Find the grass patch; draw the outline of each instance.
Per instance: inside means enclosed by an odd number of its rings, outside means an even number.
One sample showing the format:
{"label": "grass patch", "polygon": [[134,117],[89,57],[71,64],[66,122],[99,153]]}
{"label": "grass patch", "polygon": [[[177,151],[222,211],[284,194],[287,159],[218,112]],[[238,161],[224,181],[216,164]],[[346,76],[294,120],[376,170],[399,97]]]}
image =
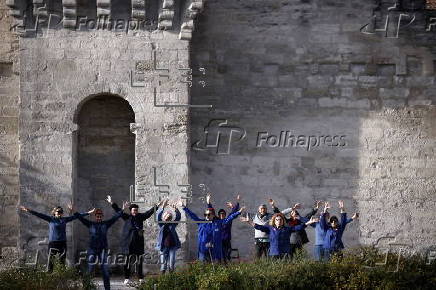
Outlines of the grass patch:
{"label": "grass patch", "polygon": [[82,276],[79,273],[75,268],[68,267],[58,262],[55,262],[53,272],[48,274],[42,267],[37,268],[33,267],[29,267],[11,268],[0,272],[0,289],[33,290],[56,290],[61,289],[70,290],[83,289],[87,290],[96,289],[96,285],[94,285],[88,275]]}
{"label": "grass patch", "polygon": [[159,289],[190,289],[219,290],[244,289],[362,289],[436,289],[436,262],[429,264],[424,256],[412,255],[399,257],[389,253],[386,264],[381,265],[386,256],[379,253],[373,248],[363,247],[344,251],[343,257],[333,257],[331,261],[323,263],[311,260],[302,252],[292,261],[279,261],[261,260],[255,262],[225,265],[214,265],[199,263],[193,263],[175,272],[147,279],[145,283],[141,285],[140,289],[154,289],[154,284]]}

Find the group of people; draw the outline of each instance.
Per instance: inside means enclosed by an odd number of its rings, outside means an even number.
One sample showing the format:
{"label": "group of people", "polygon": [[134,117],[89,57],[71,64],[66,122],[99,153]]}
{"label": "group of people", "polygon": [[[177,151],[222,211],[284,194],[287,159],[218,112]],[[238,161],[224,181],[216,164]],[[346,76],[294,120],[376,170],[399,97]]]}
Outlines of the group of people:
{"label": "group of people", "polygon": [[[341,219],[340,224],[337,217],[329,215],[330,204],[325,202],[323,211],[319,217],[315,217],[322,203],[321,201],[317,201],[315,206],[309,213],[301,217],[298,211],[302,205],[298,203],[292,207],[280,211],[276,206],[274,200],[269,200],[274,213],[269,213],[266,204],[259,205],[258,212],[250,219],[249,215],[241,220],[250,224],[255,228],[255,239],[256,257],[269,256],[273,258],[292,258],[297,249],[302,249],[303,245],[309,242],[305,228],[309,225],[315,229],[315,235],[314,256],[317,261],[323,261],[327,260],[335,253],[339,254],[344,247],[342,238],[346,225],[359,217],[357,212],[349,220],[345,211],[343,200],[338,202],[341,215]],[[285,215],[290,214],[289,218]]]}
{"label": "group of people", "polygon": [[[66,237],[66,224],[76,219],[89,229],[88,260],[88,272],[92,273],[96,264],[101,266],[105,290],[110,289],[110,281],[109,266],[107,262],[108,247],[107,234],[110,227],[120,218],[124,219],[124,224],[121,236],[121,251],[127,258],[124,265],[125,285],[130,282],[132,257],[135,261],[134,265],[140,282],[143,280],[143,264],[144,246],[143,223],[156,212],[159,229],[156,248],[160,253],[161,273],[175,270],[176,251],[182,246],[176,230],[181,217],[180,207],[198,226],[198,259],[203,262],[228,262],[231,258],[232,247],[231,242],[232,221],[238,217],[246,208],[239,205],[240,199],[238,194],[235,203],[227,202],[227,206],[231,209],[229,216],[223,208],[216,214],[211,202],[211,195],[206,196],[207,207],[204,213],[204,218],[198,216],[185,205],[183,199],[173,203],[168,200],[163,200],[144,213],[140,213],[138,205],[124,202],[122,209],[108,195],[107,200],[116,213],[109,220],[103,220],[103,210],[95,208],[87,212],[82,213],[76,212],[71,216],[65,217],[62,207],[53,208],[51,216],[40,213],[23,206],[20,209],[49,222],[49,272],[53,268],[51,257],[56,254],[60,254],[61,262],[65,263],[67,246]],[[340,222],[336,216],[330,216],[328,211],[330,207],[328,202],[324,202],[324,209],[319,217],[315,217],[322,203],[318,201],[313,209],[306,216],[300,216],[298,210],[302,206],[298,203],[290,208],[280,211],[276,206],[274,200],[268,200],[274,213],[269,213],[266,204],[259,205],[257,214],[240,217],[241,221],[251,224],[254,228],[256,254],[256,258],[269,257],[276,259],[291,258],[297,249],[301,249],[305,243],[309,242],[305,228],[309,225],[315,229],[315,235],[316,239],[314,249],[315,259],[319,261],[327,260],[334,253],[339,253],[343,249],[342,236],[347,224],[358,217],[357,212],[351,219],[347,218],[343,201],[339,201],[339,207],[341,214]],[[94,220],[90,220],[84,217],[90,214],[94,214]],[[69,204],[69,208],[72,213],[74,209]]]}

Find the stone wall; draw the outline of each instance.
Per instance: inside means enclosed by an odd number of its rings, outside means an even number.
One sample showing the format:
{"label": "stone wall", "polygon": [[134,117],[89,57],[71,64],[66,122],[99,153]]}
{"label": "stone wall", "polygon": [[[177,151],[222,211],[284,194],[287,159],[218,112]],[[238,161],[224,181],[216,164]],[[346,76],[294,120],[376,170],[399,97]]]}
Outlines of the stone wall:
{"label": "stone wall", "polygon": [[[8,254],[16,252],[18,233],[18,228],[11,225],[16,225],[18,221],[18,217],[16,207],[19,197],[19,181],[18,174],[19,154],[18,131],[19,99],[19,81],[18,44],[18,39],[9,29],[12,22],[12,18],[8,16],[8,10],[6,6],[5,0],[0,0],[0,32],[1,36],[0,51],[0,209],[1,213],[0,226],[0,247],[2,258],[7,258]],[[5,263],[11,262],[13,259]]]}
{"label": "stone wall", "polygon": [[[0,246],[8,250],[17,245],[26,262],[33,261],[37,250],[46,250],[47,225],[42,221],[23,213],[19,219],[15,209],[18,203],[35,210],[47,213],[56,205],[65,206],[72,200],[79,211],[87,210],[91,206],[104,207],[107,214],[112,211],[104,201],[104,191],[112,193],[117,203],[127,200],[138,203],[143,211],[165,197],[178,198],[185,195],[189,182],[188,173],[187,134],[188,85],[190,81],[189,56],[189,42],[195,27],[194,20],[203,8],[204,0],[165,1],[84,1],[80,0],[50,1],[9,0],[1,3],[1,33],[5,40],[0,47],[0,76],[2,145],[1,152],[2,186],[1,209],[8,218],[2,219],[2,236],[7,236]],[[103,148],[84,148],[84,143],[93,143],[85,136],[87,130],[80,121],[87,120],[103,121],[104,117],[96,118],[99,112],[84,116],[80,114],[82,107],[104,96],[115,98],[123,98],[133,111],[129,113],[132,121],[122,125],[123,134],[127,134],[132,150],[127,150],[125,165],[130,168],[123,175],[113,176],[115,171],[103,166],[117,163],[122,154],[107,153],[102,160],[96,161]],[[67,229],[69,262],[77,262],[78,255],[86,240],[81,224],[75,223]],[[157,224],[150,220],[145,231],[146,239],[147,264],[157,264],[157,255],[154,249]],[[120,128],[106,128],[103,132],[118,148],[125,149],[125,140],[111,135]],[[183,248],[188,248],[185,239],[186,227],[182,224],[179,228]],[[94,171],[112,171],[105,181]],[[116,107],[119,111],[108,114],[108,118],[116,118],[121,109]],[[120,229],[116,226],[110,236],[117,237]],[[114,186],[116,177],[125,177],[124,181]],[[112,253],[117,253],[117,244],[113,242]],[[186,253],[180,250],[179,255],[183,261]],[[100,163],[98,169],[88,162]],[[96,142],[104,142],[103,135]]]}
{"label": "stone wall", "polygon": [[[333,202],[332,212],[338,213],[337,200],[343,199],[350,214],[356,211],[361,213],[360,221],[350,224],[344,236],[345,246],[376,243],[380,237],[394,236],[397,243],[408,243],[415,249],[423,250],[436,243],[434,208],[435,204],[433,168],[435,136],[431,127],[435,96],[434,59],[435,30],[427,25],[433,11],[413,11],[410,3],[404,3],[407,11],[392,10],[389,14],[389,27],[383,31],[389,8],[396,1],[382,1],[378,8],[375,1],[332,1],[318,0],[249,1],[211,0],[198,22],[199,30],[193,35],[191,55],[192,66],[196,73],[191,96],[193,104],[212,104],[213,110],[191,109],[191,180],[197,197],[203,194],[197,184],[207,184],[214,195],[216,207],[221,208],[239,192],[243,197],[243,203],[253,212],[271,196],[281,209],[299,201],[306,207],[299,212],[306,213],[317,198]],[[253,229],[236,221],[233,227],[233,244],[244,257],[250,257],[253,243]],[[314,241],[314,231],[309,229],[309,240]],[[199,211],[205,204],[196,198]],[[198,71],[199,66],[206,69],[205,75]],[[191,240],[196,238],[192,229]],[[206,86],[198,85],[205,80]]]}
{"label": "stone wall", "polygon": [[[435,90],[435,32],[429,17],[435,17],[432,11],[416,11],[404,0],[406,12],[389,9],[395,1],[250,0],[244,1],[210,0],[196,27],[190,47],[188,42],[194,30],[194,21],[203,6],[203,1],[164,1],[145,7],[138,1],[124,7],[120,1],[113,1],[113,15],[122,18],[145,19],[147,15],[158,22],[148,31],[111,31],[88,26],[95,15],[106,16],[112,11],[100,0],[98,6],[87,9],[85,1],[53,1],[47,12],[65,13],[64,23],[54,29],[23,32],[18,53],[18,38],[8,29],[15,24],[21,34],[24,25],[34,24],[33,13],[44,9],[28,11],[28,18],[21,17],[23,1],[8,1],[15,18],[6,17],[5,2],[0,0],[0,28],[5,40],[0,45],[0,151],[2,218],[0,248],[11,251],[18,244],[20,250],[31,258],[47,235],[47,224],[24,214],[19,220],[15,208],[18,202],[43,212],[74,199],[79,207],[87,207],[80,199],[78,152],[80,130],[78,117],[83,105],[97,96],[105,95],[124,98],[133,109],[135,120],[129,127],[135,137],[135,189],[132,196],[128,187],[119,199],[133,199],[144,210],[163,197],[185,197],[187,184],[193,185],[192,209],[200,214],[204,207],[205,184],[212,192],[216,209],[240,192],[244,203],[252,213],[271,196],[282,209],[298,201],[304,204],[303,214],[319,199],[331,201],[337,214],[336,201],[343,198],[349,213],[359,210],[362,219],[349,225],[344,238],[346,246],[376,243],[380,237],[394,236],[397,243],[406,243],[421,250],[435,244],[434,193],[434,134],[433,125]],[[185,249],[179,252],[179,260],[195,259],[196,255],[196,224],[177,228]],[[233,243],[243,257],[248,257],[252,249],[252,228],[235,221]],[[155,242],[156,224],[149,220],[146,228],[148,263],[156,262]],[[68,231],[70,261],[77,255],[76,228],[69,226]],[[193,86],[188,92],[189,66],[193,69]],[[108,207],[100,196],[98,206]],[[390,26],[383,29],[388,13]],[[87,20],[77,20],[80,15],[88,16]],[[309,238],[313,241],[313,231],[309,229]],[[189,102],[199,107],[186,108]]]}
{"label": "stone wall", "polygon": [[[83,183],[79,185],[84,169],[77,156],[81,128],[78,127],[80,110],[92,97],[106,94],[119,96],[127,100],[133,110],[135,123],[129,124],[135,136],[135,194],[132,200],[147,208],[164,196],[154,184],[154,167],[159,175],[159,181],[175,189],[178,184],[187,180],[186,127],[180,120],[186,119],[186,108],[162,106],[168,103],[183,104],[187,102],[187,84],[180,81],[182,72],[177,69],[177,65],[187,66],[188,57],[187,42],[178,40],[177,35],[161,32],[151,36],[147,31],[142,35],[117,35],[107,31],[84,32],[60,30],[47,37],[21,38],[21,89],[20,132],[21,154],[20,163],[21,203],[45,212],[57,204],[64,206],[72,199],[84,210],[89,208],[83,202]],[[35,250],[37,242],[46,236],[47,224],[23,214],[20,229],[21,249]],[[154,67],[154,59],[158,68],[168,68],[168,77],[160,79]],[[131,199],[128,184],[122,189],[124,196],[114,196],[125,201]],[[108,208],[102,192],[95,205]],[[157,228],[155,224],[147,228],[146,236],[152,237]],[[148,239],[147,250],[153,250],[154,239]],[[177,196],[177,192],[172,188],[168,195]],[[72,246],[73,239],[69,230],[69,241]],[[180,227],[182,238],[184,229]],[[159,52],[155,56],[154,49]],[[31,223],[36,226],[27,227]]]}

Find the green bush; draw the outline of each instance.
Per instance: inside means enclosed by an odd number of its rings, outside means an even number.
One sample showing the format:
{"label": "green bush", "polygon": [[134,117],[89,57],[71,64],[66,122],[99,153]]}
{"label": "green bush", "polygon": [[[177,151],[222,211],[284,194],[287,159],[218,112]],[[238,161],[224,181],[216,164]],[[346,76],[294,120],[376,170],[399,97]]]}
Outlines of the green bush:
{"label": "green bush", "polygon": [[387,257],[386,264],[379,265],[386,257],[372,248],[364,247],[344,251],[343,256],[335,256],[328,262],[323,263],[310,260],[304,251],[299,253],[293,261],[279,260],[261,260],[256,262],[225,265],[215,265],[199,263],[193,263],[173,273],[158,276],[148,279],[139,289],[155,289],[154,285],[159,289],[202,289],[206,290],[255,289],[385,289],[436,289],[436,262],[427,266],[425,258],[418,255],[401,257],[391,254]]}
{"label": "green bush", "polygon": [[24,290],[56,290],[61,289],[70,290],[83,289],[87,290],[96,289],[96,287],[92,282],[89,276],[85,276],[81,277],[76,269],[63,265],[55,261],[52,273],[48,273],[42,268],[29,267],[13,268],[6,270],[0,272],[0,289],[17,290],[23,289]]}

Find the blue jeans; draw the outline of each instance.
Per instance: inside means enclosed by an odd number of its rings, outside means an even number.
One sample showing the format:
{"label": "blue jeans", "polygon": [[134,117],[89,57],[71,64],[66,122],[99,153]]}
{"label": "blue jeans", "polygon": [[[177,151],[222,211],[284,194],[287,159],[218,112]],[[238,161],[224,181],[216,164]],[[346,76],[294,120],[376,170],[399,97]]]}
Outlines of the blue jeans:
{"label": "blue jeans", "polygon": [[324,261],[325,259],[324,249],[322,245],[315,245],[314,248],[314,252],[315,260],[318,261]]}
{"label": "blue jeans", "polygon": [[96,264],[100,265],[101,270],[103,277],[103,281],[105,290],[110,290],[110,275],[108,262],[107,257],[108,254],[107,249],[97,250],[92,249],[88,250],[88,270],[89,274],[93,274],[92,273]]}
{"label": "blue jeans", "polygon": [[177,249],[173,247],[174,248],[164,248],[160,253],[160,260],[161,266],[160,270],[163,271],[169,270],[170,272],[174,271],[175,265],[176,255],[176,251]]}

